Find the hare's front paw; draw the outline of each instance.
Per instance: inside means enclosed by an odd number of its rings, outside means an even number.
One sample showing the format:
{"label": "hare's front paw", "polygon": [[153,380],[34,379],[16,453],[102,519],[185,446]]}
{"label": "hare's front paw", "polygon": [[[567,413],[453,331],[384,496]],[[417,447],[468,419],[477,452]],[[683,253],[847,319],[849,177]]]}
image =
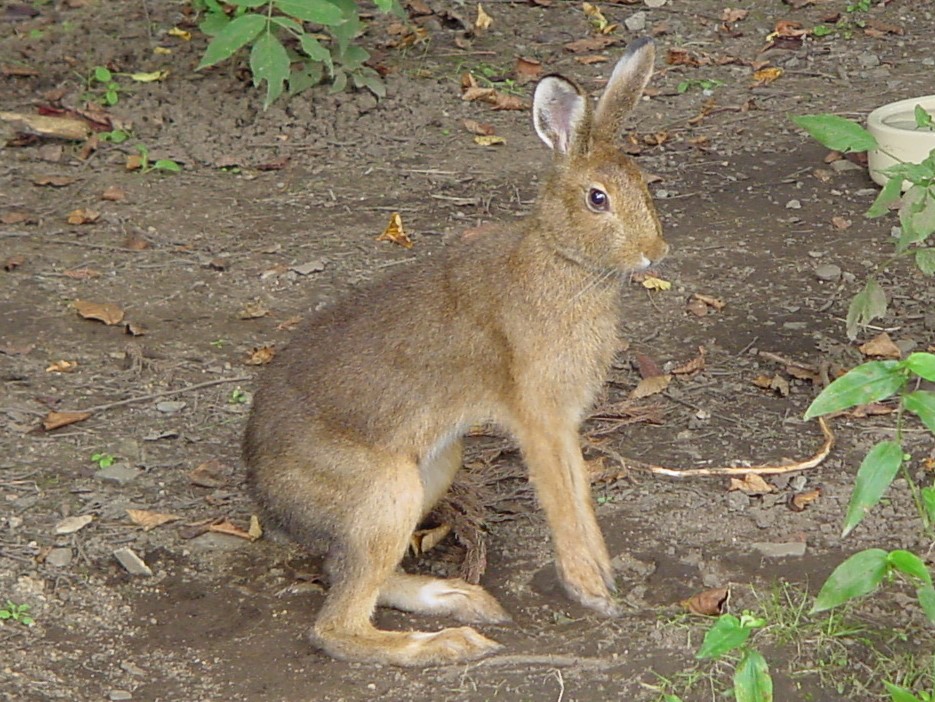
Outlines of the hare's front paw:
{"label": "hare's front paw", "polygon": [[592,554],[573,554],[558,560],[557,565],[559,578],[568,594],[572,599],[593,610],[607,617],[619,617],[623,612],[622,608],[613,600],[611,592],[616,590],[613,580],[613,571],[607,558],[594,558]]}

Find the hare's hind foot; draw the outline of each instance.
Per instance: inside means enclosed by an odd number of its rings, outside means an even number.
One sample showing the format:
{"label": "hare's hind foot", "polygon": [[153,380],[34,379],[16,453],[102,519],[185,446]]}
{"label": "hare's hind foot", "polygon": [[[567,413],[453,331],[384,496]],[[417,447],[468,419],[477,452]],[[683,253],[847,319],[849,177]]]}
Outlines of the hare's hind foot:
{"label": "hare's hind foot", "polygon": [[500,649],[502,645],[485,637],[470,627],[447,628],[436,632],[392,632],[379,630],[373,627],[354,631],[344,631],[324,628],[316,625],[309,632],[308,637],[311,643],[333,657],[348,661],[376,663],[412,667],[451,664],[483,657]]}
{"label": "hare's hind foot", "polygon": [[463,623],[482,623],[495,624],[509,622],[511,618],[494,597],[480,586],[470,584],[461,579],[438,579],[426,576],[407,574],[397,571],[381,586],[378,604],[409,612],[441,616],[449,616]]}

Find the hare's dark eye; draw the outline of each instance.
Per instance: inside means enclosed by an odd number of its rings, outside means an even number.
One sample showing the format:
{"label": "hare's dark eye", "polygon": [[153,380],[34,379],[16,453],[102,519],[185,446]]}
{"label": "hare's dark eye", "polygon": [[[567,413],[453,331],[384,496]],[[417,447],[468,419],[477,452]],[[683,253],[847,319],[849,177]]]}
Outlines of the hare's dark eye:
{"label": "hare's dark eye", "polygon": [[587,196],[587,204],[590,209],[595,212],[605,212],[609,210],[610,199],[607,193],[599,188],[595,187],[591,187],[588,191]]}

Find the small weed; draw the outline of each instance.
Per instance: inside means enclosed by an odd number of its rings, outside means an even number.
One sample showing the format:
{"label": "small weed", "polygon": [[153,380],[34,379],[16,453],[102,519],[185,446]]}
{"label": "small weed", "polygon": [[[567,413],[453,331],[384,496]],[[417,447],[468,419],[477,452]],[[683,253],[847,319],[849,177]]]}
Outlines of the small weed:
{"label": "small weed", "polygon": [[95,96],[98,101],[107,106],[115,106],[119,101],[119,96],[121,91],[121,87],[110,70],[104,66],[95,66],[86,79],[86,83],[88,91],[91,95]]}
{"label": "small weed", "polygon": [[118,144],[125,142],[130,138],[130,133],[120,129],[114,129],[116,130],[101,132],[97,134],[99,140],[103,142]]}
{"label": "small weed", "polygon": [[90,460],[98,465],[100,469],[106,468],[114,464],[116,457],[108,453],[97,452],[92,455]]}
{"label": "small weed", "polygon": [[210,345],[214,347],[219,349],[223,347],[226,343],[224,339],[219,338],[210,342]]}
{"label": "small weed", "polygon": [[28,613],[31,607],[27,604],[16,604],[10,600],[7,600],[5,606],[0,609],[0,620],[8,620],[17,622],[26,626],[31,626],[35,621]]}
{"label": "small weed", "polygon": [[247,395],[239,386],[232,391],[228,400],[229,404],[245,404],[247,401]]}
{"label": "small weed", "polygon": [[137,144],[135,147],[140,157],[140,173],[147,173],[155,170],[159,171],[177,173],[181,171],[181,165],[173,160],[167,159],[159,159],[153,162],[149,158],[149,149],[143,144]]}
{"label": "small weed", "polygon": [[681,94],[685,93],[693,89],[698,89],[704,92],[709,92],[726,84],[725,82],[715,79],[687,79],[677,84],[677,92]]}

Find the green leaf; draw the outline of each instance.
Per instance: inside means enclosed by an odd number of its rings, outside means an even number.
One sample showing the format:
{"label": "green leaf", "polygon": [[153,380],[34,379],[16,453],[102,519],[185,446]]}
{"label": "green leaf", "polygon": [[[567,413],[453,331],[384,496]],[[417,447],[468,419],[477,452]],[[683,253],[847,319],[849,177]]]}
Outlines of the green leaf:
{"label": "green leaf", "polygon": [[902,573],[921,580],[923,584],[930,587],[933,585],[932,578],[923,560],[915,554],[906,550],[898,549],[892,551],[888,554],[887,561],[890,566]]}
{"label": "green leaf", "polygon": [[300,37],[300,44],[302,49],[313,61],[324,64],[327,67],[329,75],[333,75],[334,70],[332,58],[330,52],[316,39],[309,35],[305,34]]}
{"label": "green leaf", "polygon": [[744,644],[749,637],[751,629],[742,626],[738,618],[728,613],[720,616],[713,626],[706,632],[703,642],[696,655],[697,659],[719,658],[726,653]]}
{"label": "green leaf", "polygon": [[935,524],[935,487],[925,487],[920,490],[921,500],[930,524]]}
{"label": "green leaf", "polygon": [[921,129],[927,128],[931,129],[935,128],[935,124],[933,124],[933,117],[918,103],[914,108],[914,115],[916,126]]}
{"label": "green leaf", "polygon": [[345,16],[341,9],[327,0],[273,0],[276,7],[285,14],[301,20],[328,26],[337,26],[345,22]]}
{"label": "green leaf", "polygon": [[225,2],[239,7],[248,8],[252,9],[268,3],[268,0],[225,0]]}
{"label": "green leaf", "polygon": [[245,14],[228,23],[211,41],[208,45],[204,55],[196,70],[200,70],[213,65],[228,58],[239,49],[247,44],[257,36],[268,24],[266,17],[256,14]]}
{"label": "green leaf", "polygon": [[152,168],[157,170],[176,173],[181,172],[182,168],[177,162],[169,159],[159,159],[152,164]]}
{"label": "green leaf", "polygon": [[792,121],[798,126],[806,130],[811,137],[830,149],[842,152],[862,152],[877,148],[878,144],[872,134],[855,122],[832,114],[792,116]]}
{"label": "green leaf", "polygon": [[302,25],[291,18],[277,15],[270,18],[272,22],[284,28],[298,36],[304,36],[305,31]]}
{"label": "green leaf", "polygon": [[880,584],[888,569],[887,552],[881,549],[875,548],[856,553],[839,565],[831,574],[823,586],[810,612],[812,614],[828,610],[871,592]]}
{"label": "green leaf", "polygon": [[842,537],[846,537],[878,502],[891,483],[903,461],[903,451],[901,445],[894,441],[882,441],[874,446],[863,460],[859,468],[847,512]]}
{"label": "green leaf", "polygon": [[250,66],[253,76],[253,82],[256,87],[263,81],[267,81],[267,93],[264,103],[264,109],[274,102],[283,92],[285,81],[289,77],[290,63],[287,52],[280,41],[271,33],[266,32],[254,44],[250,58]]}
{"label": "green leaf", "polygon": [[289,95],[295,95],[315,85],[321,83],[324,71],[321,63],[309,61],[304,63],[303,67],[300,69],[293,70],[288,79],[289,87]]}
{"label": "green leaf", "polygon": [[902,234],[897,245],[897,252],[905,251],[910,244],[924,240],[935,231],[935,200],[929,197],[927,188],[919,185],[914,185],[904,194],[899,211],[899,215]]}
{"label": "green leaf", "polygon": [[198,25],[201,32],[210,37],[214,37],[222,31],[229,25],[231,21],[226,14],[222,12],[212,13],[206,15],[204,19]]}
{"label": "green leaf", "polygon": [[886,214],[889,210],[889,205],[899,199],[901,195],[902,178],[889,178],[872,205],[865,214],[870,218],[875,218]]}
{"label": "green leaf", "polygon": [[95,80],[99,82],[106,83],[112,81],[112,74],[110,70],[103,66],[98,66],[94,68],[93,75]]}
{"label": "green leaf", "polygon": [[935,433],[935,392],[918,390],[903,396],[902,401],[905,408],[917,415],[930,432]]}
{"label": "green leaf", "polygon": [[[351,42],[361,30],[361,24],[355,0],[333,0],[334,4],[341,9],[345,22],[336,26],[332,26],[329,30],[336,40],[338,45],[336,55],[340,56],[344,54]],[[335,92],[344,91],[343,85],[340,90]]]}
{"label": "green leaf", "polygon": [[926,275],[931,275],[935,274],[935,248],[923,248],[915,251],[915,262],[918,268]]}
{"label": "green leaf", "polygon": [[365,67],[360,71],[352,75],[356,88],[366,88],[379,98],[385,97],[386,93],[386,87],[376,71]]}
{"label": "green leaf", "polygon": [[805,420],[856,406],[867,404],[887,398],[898,392],[907,381],[898,362],[890,360],[868,362],[856,367],[827,386],[810,405],[805,415]]}
{"label": "green leaf", "polygon": [[935,624],[935,589],[930,585],[925,585],[917,588],[917,596],[924,613],[930,622]]}
{"label": "green leaf", "polygon": [[891,702],[920,702],[918,698],[906,689],[885,681],[883,683],[890,695]]}
{"label": "green leaf", "polygon": [[335,70],[334,76],[331,88],[329,89],[329,93],[332,94],[343,92],[346,88],[348,77],[347,73],[342,70]]}
{"label": "green leaf", "polygon": [[927,352],[914,352],[907,357],[901,364],[915,374],[927,380],[935,382],[935,354]]}
{"label": "green leaf", "polygon": [[887,307],[887,301],[886,294],[874,278],[868,278],[863,290],[854,297],[849,307],[846,322],[846,331],[849,339],[854,340],[860,327],[865,326],[873,320],[884,315]]}
{"label": "green leaf", "polygon": [[744,654],[735,672],[733,680],[735,697],[737,702],[773,702],[773,686],[766,661],[758,651],[748,650]]}

